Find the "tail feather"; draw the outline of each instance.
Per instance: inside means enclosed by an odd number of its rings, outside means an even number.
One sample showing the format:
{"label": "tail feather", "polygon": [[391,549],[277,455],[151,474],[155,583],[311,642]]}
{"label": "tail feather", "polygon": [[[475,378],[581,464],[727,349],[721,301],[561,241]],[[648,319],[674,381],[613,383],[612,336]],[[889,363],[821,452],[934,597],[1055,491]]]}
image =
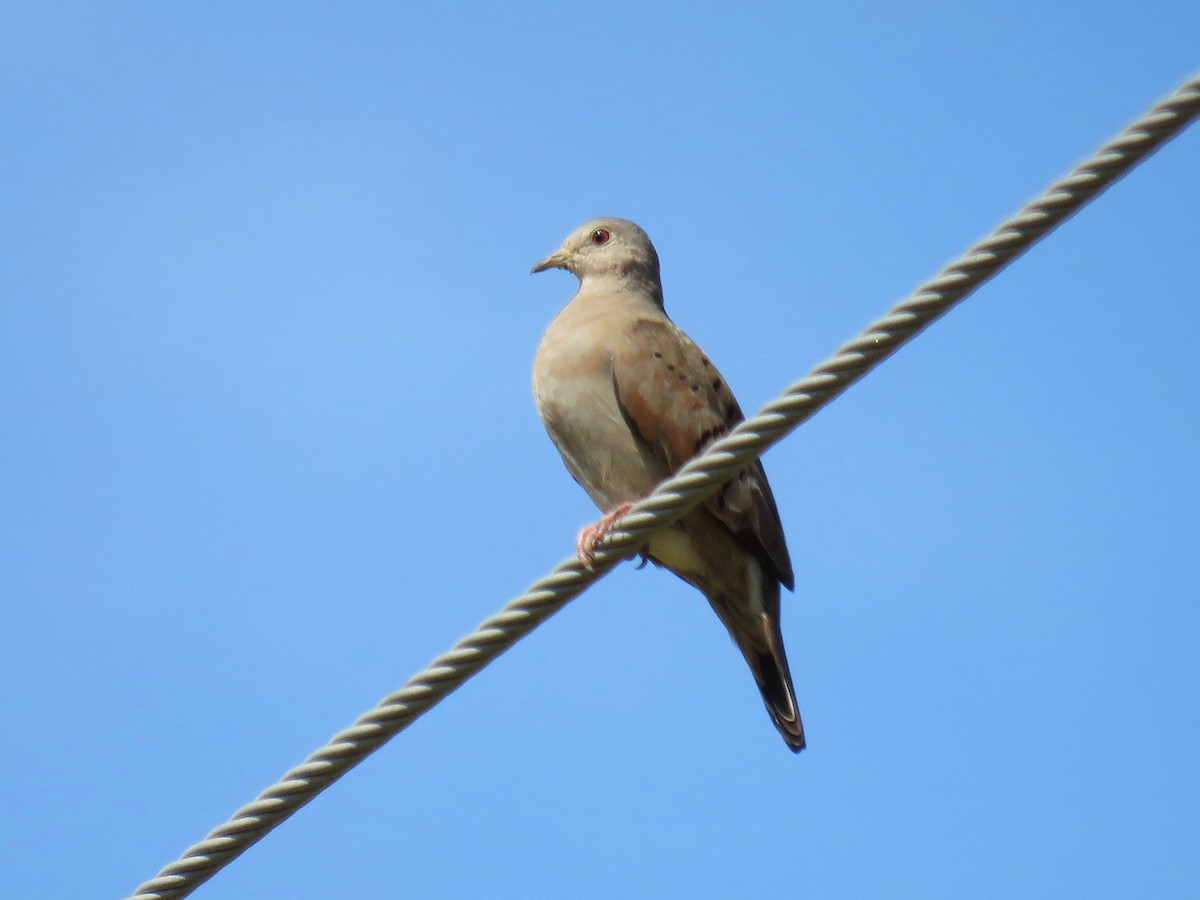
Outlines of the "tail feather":
{"label": "tail feather", "polygon": [[758,685],[769,714],[789,747],[796,753],[805,748],[805,736],[780,629],[780,607],[781,575],[732,537],[726,527],[710,515],[695,512],[649,544],[647,558],[671,571],[703,592],[745,659]]}
{"label": "tail feather", "polygon": [[764,703],[776,726],[789,748],[798,753],[805,748],[806,743],[803,726],[785,654],[780,641],[774,653],[744,653],[763,697]]}
{"label": "tail feather", "polygon": [[726,626],[734,642],[746,660],[762,695],[766,707],[776,727],[791,750],[797,753],[806,747],[804,730],[781,634],[779,614],[780,584],[771,577],[757,578],[762,572],[751,572],[750,586],[759,596],[748,598],[732,598],[720,595],[710,596],[710,602]]}

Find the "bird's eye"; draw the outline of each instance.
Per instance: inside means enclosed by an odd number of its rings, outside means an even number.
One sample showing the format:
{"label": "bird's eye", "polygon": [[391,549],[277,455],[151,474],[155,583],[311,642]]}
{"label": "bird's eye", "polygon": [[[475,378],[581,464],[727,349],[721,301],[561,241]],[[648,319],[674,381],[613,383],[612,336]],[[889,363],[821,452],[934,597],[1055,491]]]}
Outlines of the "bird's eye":
{"label": "bird's eye", "polygon": [[591,240],[595,245],[600,246],[605,244],[609,241],[611,236],[609,230],[602,228],[597,228],[591,235]]}

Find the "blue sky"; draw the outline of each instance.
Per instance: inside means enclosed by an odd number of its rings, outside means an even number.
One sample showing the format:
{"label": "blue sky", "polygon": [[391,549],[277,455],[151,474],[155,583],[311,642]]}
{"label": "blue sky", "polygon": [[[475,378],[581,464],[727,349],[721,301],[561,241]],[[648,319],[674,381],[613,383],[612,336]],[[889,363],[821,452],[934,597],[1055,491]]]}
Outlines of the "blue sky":
{"label": "blue sky", "polygon": [[[0,557],[1,771],[0,870],[11,895],[123,896],[570,552],[575,530],[596,514],[545,438],[530,397],[529,368],[541,331],[575,288],[568,274],[526,275],[581,220],[626,215],[647,228],[662,255],[668,309],[718,363],[748,410],[759,406],[1197,69],[1200,8],[1191,3],[722,5],[247,4],[10,4],[0,34]],[[700,596],[664,572],[620,568],[202,888],[196,897],[939,897],[1190,897],[1200,876],[1199,740],[1200,328],[1200,131],[1193,128],[765,457],[798,570],[783,622],[811,748],[795,758],[777,737],[739,657]]]}

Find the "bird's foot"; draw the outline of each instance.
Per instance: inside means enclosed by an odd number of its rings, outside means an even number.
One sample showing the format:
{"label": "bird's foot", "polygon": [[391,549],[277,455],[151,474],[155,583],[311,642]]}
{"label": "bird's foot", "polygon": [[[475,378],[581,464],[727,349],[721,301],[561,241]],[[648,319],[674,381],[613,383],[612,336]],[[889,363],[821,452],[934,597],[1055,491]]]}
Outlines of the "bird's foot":
{"label": "bird's foot", "polygon": [[577,555],[584,567],[590,571],[593,567],[595,560],[595,548],[609,533],[615,521],[627,514],[632,507],[632,503],[627,502],[609,511],[598,521],[583,528],[579,531],[576,544]]}

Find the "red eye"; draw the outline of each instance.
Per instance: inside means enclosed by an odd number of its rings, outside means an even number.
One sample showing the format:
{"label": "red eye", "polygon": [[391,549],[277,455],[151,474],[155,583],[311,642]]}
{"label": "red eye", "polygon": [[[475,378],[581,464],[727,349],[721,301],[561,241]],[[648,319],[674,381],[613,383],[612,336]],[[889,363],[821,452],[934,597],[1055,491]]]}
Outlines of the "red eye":
{"label": "red eye", "polygon": [[607,243],[611,236],[609,230],[602,228],[597,228],[591,235],[591,241],[596,245],[603,245]]}

